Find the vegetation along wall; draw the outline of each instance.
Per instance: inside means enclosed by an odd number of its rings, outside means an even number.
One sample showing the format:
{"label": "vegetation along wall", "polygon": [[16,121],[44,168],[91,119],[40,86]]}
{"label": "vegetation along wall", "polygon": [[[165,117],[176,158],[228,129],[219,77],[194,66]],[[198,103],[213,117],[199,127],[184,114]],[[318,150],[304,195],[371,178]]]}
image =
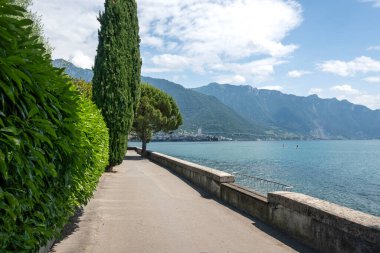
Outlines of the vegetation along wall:
{"label": "vegetation along wall", "polygon": [[32,30],[33,22],[26,18],[25,9],[10,4],[11,0],[0,0],[0,252],[35,252],[50,239],[57,235],[77,207],[85,203],[91,196],[108,161],[108,131],[100,112],[87,96],[80,94],[70,79],[63,75],[63,70],[52,67],[50,56],[37,36],[33,36]]}

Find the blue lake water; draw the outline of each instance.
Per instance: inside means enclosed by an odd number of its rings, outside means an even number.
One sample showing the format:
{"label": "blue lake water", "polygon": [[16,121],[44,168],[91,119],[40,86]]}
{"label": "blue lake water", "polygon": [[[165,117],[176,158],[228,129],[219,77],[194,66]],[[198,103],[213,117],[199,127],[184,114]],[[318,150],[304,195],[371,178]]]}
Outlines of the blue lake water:
{"label": "blue lake water", "polygon": [[[375,215],[380,216],[380,141],[274,141],[266,142],[178,142],[148,143],[148,149],[217,169],[228,172],[238,172],[271,180],[294,186],[293,191],[302,193]],[[128,146],[141,146],[141,144],[131,142]],[[236,182],[239,183],[239,177]]]}

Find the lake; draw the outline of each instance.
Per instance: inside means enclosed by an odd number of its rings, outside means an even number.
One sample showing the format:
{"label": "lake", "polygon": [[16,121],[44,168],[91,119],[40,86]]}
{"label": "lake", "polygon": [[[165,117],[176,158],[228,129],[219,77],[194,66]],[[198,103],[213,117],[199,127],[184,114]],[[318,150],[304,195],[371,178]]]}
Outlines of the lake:
{"label": "lake", "polygon": [[[302,193],[378,216],[380,216],[380,141],[372,141],[263,141],[251,142],[247,141],[217,142],[157,142],[148,144],[148,149],[231,173],[235,172],[258,177],[290,185],[294,187],[293,191]],[[237,177],[236,182],[250,187],[249,183],[243,182]],[[128,145],[141,147],[141,143],[131,142]]]}

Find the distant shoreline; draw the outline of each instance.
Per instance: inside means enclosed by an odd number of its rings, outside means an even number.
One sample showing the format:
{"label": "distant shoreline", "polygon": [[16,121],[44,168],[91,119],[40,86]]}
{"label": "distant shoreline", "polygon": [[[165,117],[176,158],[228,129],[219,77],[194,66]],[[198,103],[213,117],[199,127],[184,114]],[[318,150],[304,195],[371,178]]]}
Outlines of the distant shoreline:
{"label": "distant shoreline", "polygon": [[[158,140],[152,140],[151,143],[172,142],[174,143],[179,142],[298,142],[296,141],[300,142],[321,141],[380,141],[380,137],[379,139],[276,139],[260,140],[262,139],[256,140],[243,139],[241,140],[224,140],[212,139],[214,140],[208,139],[178,139]],[[139,143],[142,141],[134,139],[130,139],[129,142]]]}

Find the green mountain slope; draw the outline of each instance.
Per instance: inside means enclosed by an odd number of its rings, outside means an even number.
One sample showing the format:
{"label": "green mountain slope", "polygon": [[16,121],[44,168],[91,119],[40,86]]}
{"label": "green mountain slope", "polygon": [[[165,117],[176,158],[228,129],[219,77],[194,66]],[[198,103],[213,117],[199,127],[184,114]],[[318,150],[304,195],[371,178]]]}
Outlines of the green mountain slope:
{"label": "green mountain slope", "polygon": [[65,72],[70,76],[87,81],[87,82],[91,82],[91,81],[93,77],[93,71],[90,69],[83,69],[76,66],[70,62],[67,61],[62,59],[57,59],[53,61],[53,65],[56,67],[61,68],[65,68]]}
{"label": "green mountain slope", "polygon": [[196,131],[200,126],[204,133],[215,134],[223,134],[228,133],[228,135],[234,134],[237,138],[240,133],[245,137],[253,136],[256,137],[263,137],[263,135],[267,136],[261,128],[254,124],[251,124],[240,116],[230,108],[222,103],[214,97],[209,96],[187,89],[180,85],[163,79],[158,79],[147,77],[142,77],[142,81],[149,83],[171,95],[176,101],[184,118],[183,130]]}
{"label": "green mountain slope", "polygon": [[307,97],[302,97],[285,94],[277,91],[263,90],[259,90],[250,86],[244,86],[224,85],[214,83],[193,90],[209,95],[214,96],[224,103],[232,108],[241,116],[249,121],[268,127],[275,127],[301,135],[301,136],[322,139],[363,139],[380,138],[380,110],[371,110],[364,106],[359,105],[355,105],[345,100],[339,101],[336,99],[322,99],[314,95]]}

